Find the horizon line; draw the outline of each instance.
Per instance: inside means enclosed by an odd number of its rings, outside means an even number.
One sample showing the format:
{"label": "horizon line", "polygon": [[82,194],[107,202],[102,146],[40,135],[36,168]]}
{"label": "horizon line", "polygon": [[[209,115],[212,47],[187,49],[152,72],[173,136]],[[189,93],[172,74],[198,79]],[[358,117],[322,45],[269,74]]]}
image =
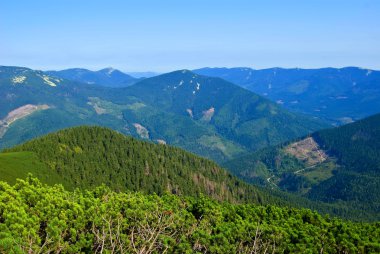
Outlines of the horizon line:
{"label": "horizon line", "polygon": [[256,71],[266,70],[273,69],[282,69],[289,70],[293,69],[308,70],[331,69],[339,69],[356,68],[364,70],[379,71],[379,69],[375,69],[363,67],[359,66],[351,65],[340,67],[327,66],[323,67],[314,67],[310,68],[304,67],[283,67],[277,66],[262,68],[255,68],[251,66],[207,66],[191,68],[187,68],[179,67],[179,68],[162,71],[150,70],[126,70],[125,68],[111,67],[110,66],[101,68],[81,67],[75,67],[53,68],[37,68],[19,65],[2,65],[1,63],[0,67],[12,67],[25,68],[38,71],[45,71],[43,72],[52,71],[61,71],[73,69],[81,69],[90,71],[95,72],[107,69],[112,69],[120,71],[127,74],[130,73],[150,73],[159,74],[168,73],[180,70],[188,70],[192,71],[202,69],[250,69]]}

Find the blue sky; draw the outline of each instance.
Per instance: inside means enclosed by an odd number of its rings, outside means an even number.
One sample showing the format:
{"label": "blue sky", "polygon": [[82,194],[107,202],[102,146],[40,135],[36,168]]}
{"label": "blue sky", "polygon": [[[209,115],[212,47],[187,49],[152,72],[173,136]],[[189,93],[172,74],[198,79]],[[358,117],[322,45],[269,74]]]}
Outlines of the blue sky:
{"label": "blue sky", "polygon": [[126,71],[155,71],[162,72],[185,68],[190,69],[208,66],[224,66],[229,67],[246,66],[258,69],[272,67],[298,67],[305,68],[358,66],[366,68],[380,69],[380,1],[356,0],[261,0],[143,0],[127,1],[107,0],[11,0],[0,2],[0,65],[25,66],[38,69],[61,69],[75,67],[98,69],[111,66]]}

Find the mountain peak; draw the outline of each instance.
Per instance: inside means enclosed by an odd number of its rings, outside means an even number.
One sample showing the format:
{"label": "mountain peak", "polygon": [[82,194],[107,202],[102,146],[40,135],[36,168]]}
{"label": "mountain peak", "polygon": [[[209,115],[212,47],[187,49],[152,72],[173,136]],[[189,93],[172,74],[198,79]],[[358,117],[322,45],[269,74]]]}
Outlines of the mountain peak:
{"label": "mountain peak", "polygon": [[97,72],[102,73],[103,73],[109,76],[116,71],[118,72],[122,72],[118,70],[111,67],[107,67],[107,68],[102,69]]}
{"label": "mountain peak", "polygon": [[180,69],[182,70],[178,70],[167,73],[160,75],[158,76],[169,75],[196,75],[195,73],[190,70],[186,69]]}
{"label": "mountain peak", "polygon": [[184,70],[179,70],[184,74],[189,73],[193,73],[191,71],[187,69],[182,69]]}

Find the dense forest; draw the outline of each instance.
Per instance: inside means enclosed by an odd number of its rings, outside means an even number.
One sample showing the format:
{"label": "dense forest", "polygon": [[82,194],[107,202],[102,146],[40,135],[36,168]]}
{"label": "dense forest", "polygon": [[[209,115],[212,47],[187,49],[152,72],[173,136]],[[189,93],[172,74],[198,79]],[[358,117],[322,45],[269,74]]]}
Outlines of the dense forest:
{"label": "dense forest", "polygon": [[[339,127],[316,132],[307,137],[284,143],[280,145],[266,148],[254,153],[233,160],[225,164],[232,172],[247,181],[261,185],[266,185],[272,188],[279,189],[298,194],[307,198],[333,204],[339,207],[354,207],[362,211],[361,218],[376,220],[380,219],[380,144],[380,114],[378,114],[353,123]],[[304,153],[308,148],[310,153]]]}
{"label": "dense forest", "polygon": [[19,180],[12,186],[4,182],[0,182],[0,253],[186,253],[380,253],[380,223],[354,223],[324,216],[306,209],[282,208],[273,206],[239,205],[218,202],[202,196],[198,198],[180,197],[171,194],[157,195],[146,195],[136,192],[117,193],[104,186],[84,191],[76,190],[72,192],[66,191],[62,185],[46,186],[34,178],[29,177],[25,180]]}
{"label": "dense forest", "polygon": [[340,167],[334,172],[334,176],[328,179],[310,191],[309,195],[312,199],[330,202],[335,202],[340,200],[354,202],[356,206],[363,206],[366,210],[371,209],[380,215],[380,113],[362,120],[334,129],[330,129],[317,132],[312,135],[322,148],[329,154],[337,159],[337,163]]}
{"label": "dense forest", "polygon": [[330,129],[319,131],[312,135],[324,150],[327,150],[329,154],[338,158],[338,164],[343,165],[345,171],[353,171],[359,173],[363,173],[377,175],[379,174],[380,162],[380,114],[378,114],[335,129]]}
{"label": "dense forest", "polygon": [[93,188],[103,184],[115,191],[139,191],[149,194],[155,193],[161,195],[167,192],[178,195],[184,195],[197,197],[202,194],[218,200],[239,203],[269,204],[273,205],[299,207],[306,207],[317,211],[355,220],[366,218],[371,218],[372,214],[355,208],[325,204],[275,190],[266,189],[248,184],[229,173],[210,160],[202,158],[178,148],[141,141],[102,127],[88,127],[84,126],[67,129],[41,137],[0,153],[0,180],[13,184],[17,178],[24,178],[30,173],[39,178],[42,182],[52,185],[58,183],[63,184],[68,190]]}
{"label": "dense forest", "polygon": [[5,151],[6,152],[33,152],[53,172],[59,174],[71,189],[76,187],[87,188],[105,184],[115,191],[135,190],[142,190],[148,193],[153,193],[161,194],[167,191],[178,195],[184,194],[203,193],[222,200],[253,199],[257,196],[253,188],[249,188],[226,171],[217,166],[214,162],[199,157],[180,149],[165,145],[159,145],[148,142],[144,142],[108,129],[100,127],[76,127],[50,134]]}

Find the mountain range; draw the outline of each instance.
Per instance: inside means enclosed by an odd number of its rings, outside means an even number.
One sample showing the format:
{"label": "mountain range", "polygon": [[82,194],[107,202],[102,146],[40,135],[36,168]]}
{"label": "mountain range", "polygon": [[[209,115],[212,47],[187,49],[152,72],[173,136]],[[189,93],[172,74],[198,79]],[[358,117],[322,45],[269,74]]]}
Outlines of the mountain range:
{"label": "mountain range", "polygon": [[[121,133],[159,144],[176,146],[220,163],[228,168],[232,173],[246,181],[274,189],[276,193],[289,192],[307,201],[327,203],[344,210],[354,205],[361,211],[368,211],[367,216],[378,212],[377,195],[368,195],[368,191],[378,193],[377,178],[378,162],[374,159],[377,155],[377,124],[376,116],[340,128],[323,131],[317,131],[332,126],[318,118],[303,114],[289,111],[280,104],[274,102],[223,79],[204,76],[188,70],[182,70],[139,80],[135,84],[124,87],[109,87],[103,84],[90,84],[58,77],[43,72],[21,67],[0,67],[0,96],[5,99],[0,100],[0,148],[8,148],[39,136],[65,128],[81,125],[93,125],[109,127]],[[50,178],[72,186],[72,181],[56,174],[49,177],[48,171],[37,162],[35,154],[22,154],[21,158],[9,155],[8,159],[22,163],[32,159],[34,164],[42,167],[39,177],[43,179]],[[355,166],[345,164],[350,158],[359,165]],[[74,179],[78,184],[90,176]],[[349,147],[360,148],[360,151],[346,151]],[[359,171],[360,165],[371,171]],[[354,134],[349,134],[346,129],[356,130]],[[357,140],[367,141],[361,147]],[[85,187],[92,184],[83,182]],[[161,192],[165,189],[153,189]],[[365,184],[368,190],[362,188]],[[369,202],[360,202],[361,199]],[[343,149],[343,153],[337,152]],[[76,168],[72,165],[68,168]]]}
{"label": "mountain range", "polygon": [[[380,208],[380,113],[363,119],[364,114],[350,117],[356,122],[333,128],[332,124],[341,124],[345,122],[335,118],[287,107],[283,101],[272,102],[267,94],[262,96],[218,77],[208,77],[185,69],[148,78],[131,79],[115,70],[107,69],[95,72],[76,69],[57,73],[39,71],[26,68],[0,66],[0,73],[0,194],[0,253],[66,252],[71,253],[113,252],[166,253],[309,253],[378,253]],[[359,103],[357,113],[372,105],[373,112],[377,110],[377,84],[370,82],[366,88],[362,83],[354,103]],[[305,91],[305,96],[313,103],[325,93],[321,84],[321,93]],[[332,103],[336,113],[346,110],[342,104]],[[340,86],[330,83],[335,90]],[[333,72],[331,80],[337,80]],[[374,97],[366,97],[371,91]]]}
{"label": "mountain range", "polygon": [[96,71],[91,71],[86,69],[76,68],[69,69],[58,71],[49,71],[45,72],[46,74],[60,78],[64,78],[65,79],[82,83],[99,85],[103,86],[116,88],[117,87],[125,87],[133,84],[137,82],[139,78],[135,78],[131,76],[116,69],[111,68],[107,68]]}
{"label": "mountain range", "polygon": [[224,161],[253,150],[270,145],[274,145],[328,126],[326,123],[308,116],[289,112],[275,103],[233,84],[218,78],[211,78],[196,74],[186,70],[177,71],[142,80],[131,86],[120,88],[112,88],[99,85],[78,82],[50,75],[43,72],[19,67],[0,67],[0,94],[4,99],[0,103],[3,110],[0,114],[1,123],[0,132],[0,147],[9,147],[40,135],[66,127],[86,124],[106,126],[126,134],[160,143],[166,143],[181,147],[200,155],[219,161]]}
{"label": "mountain range", "polygon": [[247,89],[271,100],[294,112],[300,112],[315,116],[333,123],[339,125],[351,122],[380,112],[380,72],[378,71],[353,67],[339,68],[303,69],[297,68],[292,69],[276,68],[257,70],[249,68],[206,68],[194,70],[195,73],[215,77],[219,77],[241,86]]}

